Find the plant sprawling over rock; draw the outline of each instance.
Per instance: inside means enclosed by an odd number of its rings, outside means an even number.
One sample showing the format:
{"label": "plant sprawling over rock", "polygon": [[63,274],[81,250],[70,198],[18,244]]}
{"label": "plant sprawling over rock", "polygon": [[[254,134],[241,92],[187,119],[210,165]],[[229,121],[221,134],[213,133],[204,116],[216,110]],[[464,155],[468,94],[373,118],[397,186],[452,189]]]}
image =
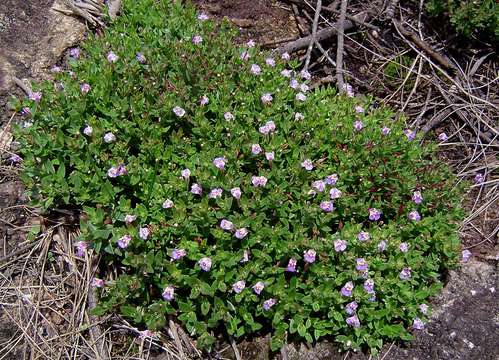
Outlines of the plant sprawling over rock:
{"label": "plant sprawling over rock", "polygon": [[411,329],[420,329],[427,314],[426,299],[440,288],[439,274],[454,263],[459,245],[455,225],[460,216],[449,170],[433,158],[434,145],[420,143],[419,137],[386,109],[377,109],[350,93],[339,97],[332,88],[308,89],[309,73],[298,70],[298,63],[286,57],[261,52],[252,42],[238,46],[231,28],[207,20],[205,15],[170,1],[126,0],[122,16],[101,36],[92,38],[80,49],[71,50],[70,71],[57,71],[55,84],[46,83],[19,107],[27,118],[18,130],[25,181],[33,199],[46,208],[70,205],[82,207],[81,240],[77,245],[78,255],[102,254],[102,263],[116,266],[119,276],[111,282],[93,279],[93,285],[102,288],[99,312],[116,311],[153,331],[164,326],[169,315],[175,315],[205,348],[212,345],[217,330],[224,329],[235,338],[265,330],[273,334],[272,347],[277,350],[287,332],[311,342],[331,335],[346,346],[380,348],[384,339],[409,339]]}

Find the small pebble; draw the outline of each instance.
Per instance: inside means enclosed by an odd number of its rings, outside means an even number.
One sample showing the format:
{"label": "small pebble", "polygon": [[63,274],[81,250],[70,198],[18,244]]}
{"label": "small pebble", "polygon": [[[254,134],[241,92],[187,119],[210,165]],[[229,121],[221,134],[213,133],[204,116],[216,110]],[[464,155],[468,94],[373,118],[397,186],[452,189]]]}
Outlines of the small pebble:
{"label": "small pebble", "polygon": [[476,296],[476,291],[474,290],[469,291],[472,293],[470,294],[474,296],[475,294]]}
{"label": "small pebble", "polygon": [[489,289],[491,293],[495,293],[495,289],[496,288],[493,287],[489,288]]}
{"label": "small pebble", "polygon": [[473,343],[466,339],[463,339],[463,342],[471,349],[472,349],[476,346]]}
{"label": "small pebble", "polygon": [[456,336],[456,332],[454,331],[452,332],[451,332],[449,336],[451,337],[449,338],[454,338]]}

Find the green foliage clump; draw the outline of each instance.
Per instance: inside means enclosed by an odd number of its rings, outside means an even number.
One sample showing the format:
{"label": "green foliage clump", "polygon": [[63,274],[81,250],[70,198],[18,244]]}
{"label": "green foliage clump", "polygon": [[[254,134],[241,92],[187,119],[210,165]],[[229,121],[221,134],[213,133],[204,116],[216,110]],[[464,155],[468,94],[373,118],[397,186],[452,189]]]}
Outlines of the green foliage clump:
{"label": "green foliage clump", "polygon": [[435,16],[446,15],[448,16],[453,27],[458,33],[468,38],[474,35],[483,38],[490,38],[495,41],[499,40],[499,3],[495,0],[431,0],[426,3],[427,9],[431,15]]}
{"label": "green foliage clump", "polygon": [[223,329],[236,338],[267,330],[273,334],[272,349],[278,349],[287,333],[310,342],[332,336],[346,347],[380,349],[384,339],[411,339],[410,328],[420,328],[427,312],[424,302],[441,288],[440,273],[455,263],[459,245],[455,226],[461,215],[458,204],[459,192],[448,169],[434,158],[434,145],[424,143],[387,109],[375,109],[356,98],[336,95],[331,87],[308,91],[307,73],[298,71],[298,63],[266,54],[250,44],[235,46],[235,34],[227,25],[199,19],[194,9],[164,0],[126,0],[122,15],[104,34],[87,40],[79,57],[70,61],[71,71],[58,73],[55,84],[47,83],[18,107],[31,116],[28,126],[17,128],[24,165],[23,178],[33,199],[45,208],[75,206],[82,208],[80,256],[90,252],[102,254],[102,263],[117,268],[118,276],[103,287],[98,312],[118,311],[136,324],[154,331],[163,328],[168,316],[176,316],[206,349],[214,343],[214,334]]}

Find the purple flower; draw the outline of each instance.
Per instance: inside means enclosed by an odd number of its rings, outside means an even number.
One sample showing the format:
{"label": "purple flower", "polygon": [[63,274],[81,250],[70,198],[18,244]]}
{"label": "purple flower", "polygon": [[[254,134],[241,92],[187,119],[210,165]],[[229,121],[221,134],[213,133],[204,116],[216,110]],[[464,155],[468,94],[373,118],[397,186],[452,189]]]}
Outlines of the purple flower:
{"label": "purple flower", "polygon": [[424,314],[427,314],[429,308],[428,305],[424,304],[420,304],[419,307],[420,311]]}
{"label": "purple flower", "polygon": [[172,110],[174,114],[178,117],[183,117],[185,114],[186,113],[184,109],[178,106],[175,106]]}
{"label": "purple flower", "polygon": [[259,75],[261,74],[261,70],[260,66],[256,64],[252,64],[250,68],[250,72],[254,75]]}
{"label": "purple flower", "polygon": [[289,78],[292,76],[292,71],[287,69],[285,69],[281,71],[281,75],[284,77]]}
{"label": "purple flower", "polygon": [[174,288],[171,286],[166,286],[163,291],[162,294],[163,299],[167,301],[172,301],[174,298]]}
{"label": "purple flower", "polygon": [[294,117],[295,121],[299,121],[304,119],[304,115],[298,112],[297,111],[294,115]]}
{"label": "purple flower", "polygon": [[299,82],[295,79],[291,79],[289,85],[292,89],[298,89],[299,85]]}
{"label": "purple flower", "polygon": [[331,188],[329,192],[330,198],[333,200],[341,197],[342,196],[342,192],[339,189],[335,188]]}
{"label": "purple flower", "polygon": [[80,56],[80,49],[78,48],[73,48],[71,49],[70,50],[70,57],[75,58],[73,59],[78,59]]}
{"label": "purple flower", "polygon": [[298,101],[302,101],[302,102],[306,101],[307,97],[306,95],[301,92],[300,92],[296,94],[295,99]]}
{"label": "purple flower", "polygon": [[139,335],[139,338],[143,339],[148,338],[158,338],[158,337],[155,333],[148,329],[142,331],[138,331]]}
{"label": "purple flower", "polygon": [[425,325],[423,321],[417,317],[415,317],[413,321],[412,328],[415,330],[423,330]]}
{"label": "purple flower", "polygon": [[408,252],[409,248],[409,244],[405,242],[402,242],[399,246],[399,250],[404,253]]}
{"label": "purple flower", "polygon": [[383,136],[387,136],[390,133],[391,129],[385,126],[384,126],[381,131],[381,132]]}
{"label": "purple flower", "polygon": [[77,250],[77,255],[78,257],[82,257],[84,256],[86,251],[88,247],[88,243],[84,241],[78,241],[75,245],[75,246]]}
{"label": "purple flower", "polygon": [[173,207],[174,206],[174,202],[170,199],[166,199],[163,203],[162,206],[164,209],[168,209]]}
{"label": "purple flower", "polygon": [[246,285],[245,281],[244,280],[240,280],[233,284],[232,289],[233,287],[234,292],[239,294],[240,293],[245,289]]}
{"label": "purple flower", "polygon": [[220,228],[227,231],[231,231],[235,228],[233,223],[225,219],[222,219],[220,223]]}
{"label": "purple flower", "polygon": [[260,127],[259,130],[260,133],[266,135],[275,131],[276,127],[274,122],[272,121],[268,121],[265,125]]}
{"label": "purple flower", "polygon": [[19,155],[15,154],[12,154],[9,159],[11,161],[9,162],[15,163],[19,163],[23,160],[22,159]]}
{"label": "purple flower", "polygon": [[399,275],[399,278],[403,280],[409,280],[411,277],[411,269],[409,268],[403,268]]}
{"label": "purple flower", "polygon": [[178,260],[185,256],[186,256],[186,250],[184,249],[174,249],[172,252],[171,258],[174,260]]}
{"label": "purple flower", "polygon": [[137,61],[141,64],[145,64],[146,63],[146,59],[144,55],[142,53],[138,52],[135,57]]}
{"label": "purple flower", "polygon": [[107,170],[107,177],[114,178],[125,175],[128,173],[125,166],[122,164],[121,164],[117,166],[113,166]]}
{"label": "purple flower", "polygon": [[115,141],[116,139],[115,135],[111,132],[107,132],[103,137],[104,142],[106,143],[110,143]]}
{"label": "purple flower", "polygon": [[255,42],[251,39],[246,43],[246,46],[249,48],[253,48],[255,46]]}
{"label": "purple flower", "polygon": [[37,103],[39,103],[42,97],[42,92],[36,91],[38,92],[31,92],[29,95],[29,99],[36,102]]}
{"label": "purple flower", "polygon": [[339,240],[335,240],[333,244],[334,244],[334,250],[337,252],[342,252],[346,250],[347,245],[347,241],[338,239]]}
{"label": "purple flower", "polygon": [[225,112],[224,114],[224,118],[226,121],[230,121],[234,120],[234,115],[230,112]]}
{"label": "purple flower", "polygon": [[199,35],[194,35],[192,38],[192,43],[196,45],[199,45],[202,41],[202,37]]}
{"label": "purple flower", "polygon": [[314,166],[311,160],[309,159],[305,159],[301,164],[302,167],[308,171],[309,171],[313,170]]}
{"label": "purple flower", "polygon": [[362,129],[364,126],[362,122],[358,120],[354,122],[354,126],[353,124],[355,130],[358,131],[362,130]]}
{"label": "purple flower", "polygon": [[315,180],[312,184],[312,188],[318,191],[319,192],[323,192],[325,190],[326,184],[324,181],[320,180],[316,181]]}
{"label": "purple flower", "polygon": [[364,113],[364,111],[365,111],[363,107],[359,105],[356,105],[358,106],[354,106],[356,107],[354,108],[357,113]]}
{"label": "purple flower", "polygon": [[224,170],[227,161],[225,156],[221,156],[223,157],[218,157],[213,160],[213,165],[220,170]]}
{"label": "purple flower", "polygon": [[405,129],[407,130],[404,130],[404,134],[406,135],[407,139],[411,141],[415,139],[416,134],[413,130],[409,129]]}
{"label": "purple flower", "polygon": [[198,262],[199,265],[202,270],[206,272],[210,270],[212,265],[212,261],[211,259],[207,257],[202,257]]}
{"label": "purple flower", "polygon": [[354,328],[359,328],[360,326],[360,322],[357,316],[355,315],[347,318],[346,319],[346,323],[350,326]]}
{"label": "purple flower", "polygon": [[259,281],[252,287],[253,291],[258,295],[262,292],[265,286],[264,282],[260,281]]}
{"label": "purple flower", "polygon": [[380,220],[381,212],[375,208],[369,208],[369,220],[374,221]]}
{"label": "purple flower", "polygon": [[257,155],[261,153],[262,149],[260,145],[258,144],[252,144],[251,149],[251,151],[253,155]]}
{"label": "purple flower", "polygon": [[93,278],[91,284],[92,287],[102,288],[105,285],[104,280],[97,278]]}
{"label": "purple flower", "polygon": [[271,152],[266,152],[265,155],[266,159],[270,162],[272,162],[274,160],[275,156],[274,152],[273,151]]}
{"label": "purple flower", "polygon": [[290,56],[287,52],[283,52],[285,53],[281,54],[281,59],[286,61],[290,60]]}
{"label": "purple flower", "polygon": [[464,262],[468,262],[472,255],[471,251],[470,251],[466,249],[462,251],[462,261]]}
{"label": "purple flower", "polygon": [[370,234],[368,232],[362,231],[357,235],[357,239],[362,242],[367,241],[370,239]]}
{"label": "purple flower", "polygon": [[131,235],[127,234],[118,239],[117,244],[121,249],[123,249],[127,248],[129,244],[132,239]]}
{"label": "purple flower", "polygon": [[366,279],[363,285],[364,288],[367,293],[374,293],[374,280],[370,279]]}
{"label": "purple flower", "polygon": [[53,66],[50,71],[53,73],[58,73],[62,72],[62,68],[58,66]]}
{"label": "purple flower", "polygon": [[342,90],[344,90],[347,94],[348,97],[354,97],[354,94],[352,86],[349,84],[347,83],[343,85]]}
{"label": "purple flower", "polygon": [[381,252],[385,251],[387,246],[387,242],[384,240],[380,241],[377,247],[378,251]]}
{"label": "purple flower", "polygon": [[146,240],[148,239],[150,235],[150,231],[148,227],[142,227],[140,228],[139,229],[139,237],[144,240]]}
{"label": "purple flower", "polygon": [[354,288],[354,286],[353,282],[349,281],[342,287],[341,291],[340,291],[342,296],[346,297],[350,297],[352,296],[352,292]]}
{"label": "purple flower", "polygon": [[327,176],[325,180],[326,184],[331,185],[335,185],[338,180],[338,176],[337,174],[333,174],[328,176]]}
{"label": "purple flower", "polygon": [[240,189],[239,187],[235,187],[230,190],[231,194],[235,199],[239,200],[242,194]]}
{"label": "purple flower", "polygon": [[117,61],[119,57],[112,51],[109,51],[107,55],[107,58],[108,62],[113,63]]}
{"label": "purple flower", "polygon": [[263,302],[263,308],[265,311],[269,311],[271,307],[273,307],[276,303],[277,302],[276,299],[271,298]]}
{"label": "purple flower", "polygon": [[314,263],[316,259],[316,251],[312,249],[311,249],[304,251],[304,261],[307,263]]}
{"label": "purple flower", "polygon": [[438,137],[439,140],[442,141],[447,141],[448,139],[448,137],[446,133],[440,133]]}
{"label": "purple flower", "polygon": [[323,210],[325,212],[332,212],[334,209],[334,205],[333,201],[322,201],[319,206],[321,210]]}
{"label": "purple flower", "polygon": [[181,176],[186,180],[190,178],[191,172],[190,170],[186,168],[181,171]]}
{"label": "purple flower", "polygon": [[420,191],[414,191],[412,197],[413,202],[417,204],[421,204],[423,200],[423,199],[422,195]]}
{"label": "purple flower", "polygon": [[263,176],[252,176],[252,183],[254,187],[261,187],[265,186],[267,182],[267,178]]}
{"label": "purple flower", "polygon": [[214,199],[219,198],[222,196],[223,190],[220,188],[213,188],[208,195],[208,198]]}
{"label": "purple flower", "polygon": [[311,74],[306,70],[302,70],[301,72],[300,70],[300,75],[302,79],[306,80],[310,80],[311,78]]}
{"label": "purple flower", "polygon": [[309,90],[309,86],[307,84],[303,83],[300,86],[300,90],[303,92],[307,92]]}
{"label": "purple flower", "polygon": [[297,262],[296,259],[292,258],[289,261],[287,266],[285,270],[287,272],[296,272],[296,266]]}
{"label": "purple flower", "polygon": [[245,61],[249,60],[250,56],[248,52],[247,51],[243,51],[240,56],[240,59],[244,61]]}
{"label": "purple flower", "polygon": [[21,111],[21,115],[26,116],[31,115],[31,109],[28,107],[23,107]]}
{"label": "purple flower", "polygon": [[368,264],[364,258],[357,258],[356,261],[356,269],[359,271],[366,271],[368,268]]}
{"label": "purple flower", "polygon": [[276,65],[274,58],[268,57],[270,58],[266,58],[265,61],[266,65],[273,67]]}
{"label": "purple flower", "polygon": [[91,136],[93,132],[93,128],[90,126],[88,125],[87,124],[83,130],[83,134],[85,134],[87,136]]}
{"label": "purple flower", "polygon": [[134,215],[127,214],[124,219],[124,220],[126,224],[130,224],[134,222],[135,221],[137,217]]}
{"label": "purple flower", "polygon": [[204,95],[200,98],[199,102],[201,106],[207,105],[209,102],[209,98],[205,95]]}
{"label": "purple flower", "polygon": [[249,261],[249,254],[248,250],[244,250],[243,253],[243,255],[240,261],[240,263],[245,263]]}
{"label": "purple flower", "polygon": [[272,95],[270,93],[266,93],[261,96],[261,100],[264,105],[267,105],[271,103],[273,99]]}
{"label": "purple flower", "polygon": [[483,174],[479,173],[474,177],[474,181],[476,184],[480,184],[484,182],[485,180],[485,178]]}
{"label": "purple flower", "polygon": [[237,229],[235,233],[235,237],[239,239],[241,239],[245,238],[248,234],[248,230],[245,228],[240,228],[242,229]]}
{"label": "purple flower", "polygon": [[353,315],[358,307],[358,306],[357,302],[353,301],[352,301],[345,306],[345,310],[348,315]]}
{"label": "purple flower", "polygon": [[80,85],[80,89],[83,94],[87,94],[90,91],[91,87],[89,84],[85,83],[84,83]]}
{"label": "purple flower", "polygon": [[201,21],[205,21],[209,19],[208,15],[204,14],[205,13],[200,13],[197,17],[197,19]]}
{"label": "purple flower", "polygon": [[417,222],[421,220],[421,217],[417,210],[413,210],[415,211],[411,211],[408,215],[409,220]]}

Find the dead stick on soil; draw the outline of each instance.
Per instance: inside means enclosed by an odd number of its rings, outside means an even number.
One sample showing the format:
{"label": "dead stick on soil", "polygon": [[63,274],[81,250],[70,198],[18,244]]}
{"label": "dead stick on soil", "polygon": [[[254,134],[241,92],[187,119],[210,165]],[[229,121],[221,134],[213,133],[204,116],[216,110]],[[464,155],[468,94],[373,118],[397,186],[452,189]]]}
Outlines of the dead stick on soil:
{"label": "dead stick on soil", "polygon": [[235,354],[236,360],[242,360],[241,356],[237,347],[237,345],[235,341],[231,336],[230,339],[231,345]]}
{"label": "dead stick on soil", "polygon": [[108,10],[110,18],[114,20],[117,16],[120,10],[121,4],[121,0],[109,0],[108,5]]}
{"label": "dead stick on soil", "polygon": [[421,39],[414,33],[406,28],[396,20],[392,18],[392,21],[397,30],[405,37],[408,38],[420,48],[423,50],[438,63],[448,69],[455,71],[457,71],[456,66],[443,56],[431,48],[425,41]]}
{"label": "dead stick on soil", "polygon": [[176,345],[181,359],[185,359],[186,358],[184,353],[183,350],[182,343],[178,334],[176,325],[172,319],[170,319],[169,322],[169,326]]}
{"label": "dead stick on soil", "polygon": [[337,40],[336,68],[336,74],[338,85],[339,93],[344,92],[345,85],[343,75],[343,57],[344,41],[345,19],[348,2],[347,0],[342,0],[340,10],[340,15],[337,26],[338,27]]}
{"label": "dead stick on soil", "polygon": [[14,76],[12,76],[12,79],[16,84],[19,87],[24,91],[27,96],[29,96],[32,94],[32,90],[22,81],[16,77]]}
{"label": "dead stick on soil", "polygon": [[311,55],[314,44],[316,41],[317,29],[319,17],[322,5],[322,0],[317,0],[317,2],[315,12],[312,29],[312,36],[307,50],[305,63],[304,68],[305,71],[307,71],[309,66],[310,62]]}
{"label": "dead stick on soil", "polygon": [[[275,50],[280,54],[282,54],[286,52],[290,54],[299,50],[306,48],[309,44],[312,36],[310,35],[291,42],[287,43],[280,47]],[[317,41],[320,42],[327,39],[331,37],[337,33],[337,25],[317,31],[316,38]],[[354,17],[366,21],[368,14],[367,12],[361,12]],[[344,30],[349,30],[355,26],[353,22],[349,21],[345,21],[344,26]]]}

